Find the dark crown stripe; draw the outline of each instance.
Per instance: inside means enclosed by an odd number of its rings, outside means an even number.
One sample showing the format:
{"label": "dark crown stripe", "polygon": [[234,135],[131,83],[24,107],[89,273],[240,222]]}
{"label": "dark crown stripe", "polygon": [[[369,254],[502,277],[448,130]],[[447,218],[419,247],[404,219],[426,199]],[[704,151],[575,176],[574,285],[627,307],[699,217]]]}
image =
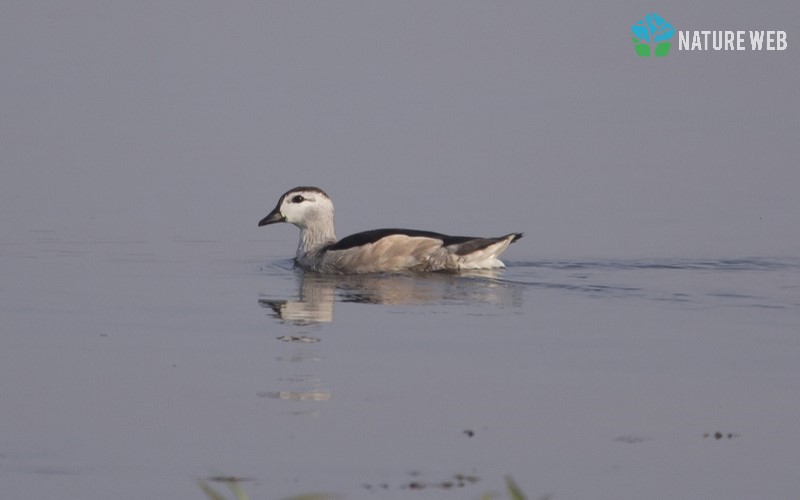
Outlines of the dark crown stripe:
{"label": "dark crown stripe", "polygon": [[310,186],[299,186],[301,187],[296,187],[288,191],[281,196],[281,202],[288,196],[294,193],[307,192],[313,192],[321,194],[328,198],[331,198],[321,189],[316,187]]}

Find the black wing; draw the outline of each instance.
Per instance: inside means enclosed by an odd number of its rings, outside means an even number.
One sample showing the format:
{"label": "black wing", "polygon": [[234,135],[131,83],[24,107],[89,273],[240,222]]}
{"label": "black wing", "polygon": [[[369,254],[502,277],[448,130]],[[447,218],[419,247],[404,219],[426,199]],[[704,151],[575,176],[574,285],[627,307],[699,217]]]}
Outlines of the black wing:
{"label": "black wing", "polygon": [[405,235],[411,237],[422,237],[442,240],[444,246],[456,245],[475,240],[484,240],[481,238],[462,236],[450,236],[439,233],[419,230],[399,229],[378,229],[358,233],[348,236],[325,248],[326,251],[342,250],[374,243],[385,237],[395,235]]}

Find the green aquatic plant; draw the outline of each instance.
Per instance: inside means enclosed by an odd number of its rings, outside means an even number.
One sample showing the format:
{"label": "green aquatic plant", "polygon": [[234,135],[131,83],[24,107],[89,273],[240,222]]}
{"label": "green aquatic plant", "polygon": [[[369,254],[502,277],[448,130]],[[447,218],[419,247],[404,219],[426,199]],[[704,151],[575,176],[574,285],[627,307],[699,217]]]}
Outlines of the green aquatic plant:
{"label": "green aquatic plant", "polygon": [[[246,479],[235,477],[221,477],[208,478],[208,481],[220,482],[225,484],[234,496],[234,500],[248,500],[248,494],[241,488],[240,483]],[[209,500],[228,500],[228,498],[224,495],[210,486],[206,480],[197,478],[197,484]],[[335,500],[337,496],[327,493],[310,493],[291,496],[283,500]]]}
{"label": "green aquatic plant", "polygon": [[[230,490],[236,500],[248,500],[248,495],[241,487],[239,484],[243,479],[232,477],[230,478],[212,478],[211,480],[224,483]],[[210,486],[206,481],[198,478],[196,481],[201,489],[210,500],[227,500],[225,496],[221,494]]]}
{"label": "green aquatic plant", "polygon": [[[527,497],[511,476],[505,476],[506,493],[508,497],[506,497],[499,493],[486,493],[481,496],[479,500],[495,500],[504,498],[508,498],[508,500],[527,500]],[[552,497],[549,493],[538,498],[538,500],[551,500]]]}
{"label": "green aquatic plant", "polygon": [[[246,479],[235,477],[220,477],[207,478],[210,481],[220,482],[225,484],[234,496],[235,500],[248,500],[248,494],[241,488],[240,483]],[[506,488],[509,500],[527,500],[527,498],[511,476],[506,476],[505,479]],[[209,485],[207,481],[199,478],[196,480],[198,485],[209,500],[228,500],[226,496],[220,493]],[[308,494],[302,494],[289,497],[283,500],[333,500],[337,498],[335,495],[324,493],[312,493]],[[492,500],[497,497],[491,493],[486,493],[481,496],[481,500]],[[540,500],[546,500],[550,498],[548,494]]]}
{"label": "green aquatic plant", "polygon": [[526,500],[526,497],[511,476],[506,476],[505,479],[506,485],[510,499],[513,500]]}
{"label": "green aquatic plant", "polygon": [[[506,490],[509,500],[527,500],[527,498],[520,488],[516,483],[510,475],[505,477]],[[485,493],[481,498],[481,500],[492,500],[498,497],[491,493]],[[550,496],[546,496],[541,500],[547,500]]]}

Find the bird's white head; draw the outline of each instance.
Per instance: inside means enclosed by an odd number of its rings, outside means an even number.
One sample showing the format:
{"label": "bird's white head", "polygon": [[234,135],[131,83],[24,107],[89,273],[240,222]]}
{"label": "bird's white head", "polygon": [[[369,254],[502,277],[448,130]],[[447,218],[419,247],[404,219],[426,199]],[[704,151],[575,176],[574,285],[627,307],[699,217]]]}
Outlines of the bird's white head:
{"label": "bird's white head", "polygon": [[332,201],[324,191],[315,187],[296,187],[283,194],[275,208],[258,223],[258,227],[280,222],[289,222],[302,229],[316,229],[333,232],[334,207]]}

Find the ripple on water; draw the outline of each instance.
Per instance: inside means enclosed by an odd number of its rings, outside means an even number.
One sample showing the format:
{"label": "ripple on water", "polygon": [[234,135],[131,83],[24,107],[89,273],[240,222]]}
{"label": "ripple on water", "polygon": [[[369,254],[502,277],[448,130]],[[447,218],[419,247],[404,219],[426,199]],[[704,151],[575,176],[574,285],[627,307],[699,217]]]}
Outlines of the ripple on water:
{"label": "ripple on water", "polygon": [[552,260],[508,262],[508,268],[527,267],[572,270],[576,269],[595,270],[605,269],[613,270],[650,269],[657,270],[661,269],[674,270],[729,270],[733,271],[764,270],[800,270],[800,258],[780,258],[750,257],[748,258],[724,259],[643,259],[623,260],[619,259],[577,260]]}

